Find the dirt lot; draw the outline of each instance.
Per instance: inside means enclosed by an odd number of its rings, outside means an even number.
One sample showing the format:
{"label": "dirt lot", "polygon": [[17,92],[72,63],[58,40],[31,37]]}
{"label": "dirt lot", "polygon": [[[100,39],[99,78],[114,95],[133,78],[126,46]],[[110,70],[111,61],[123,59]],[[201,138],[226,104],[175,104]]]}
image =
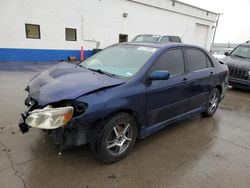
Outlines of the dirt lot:
{"label": "dirt lot", "polygon": [[1,63],[0,68],[0,187],[20,188],[25,187],[37,188],[44,187],[48,188],[63,187],[151,187],[188,187],[192,188],[221,187],[229,188],[242,187],[250,188],[250,92],[232,89],[228,91],[225,99],[214,117],[210,118],[195,117],[175,124],[158,133],[143,140],[138,141],[134,150],[127,158],[115,164],[105,165],[94,158],[88,145],[63,151],[61,159],[57,158],[57,150],[53,149],[49,139],[36,129],[31,129],[29,133],[24,135],[20,133],[17,124],[20,114],[25,108],[23,101],[26,96],[24,89],[27,82],[39,71],[49,66],[5,64]]}

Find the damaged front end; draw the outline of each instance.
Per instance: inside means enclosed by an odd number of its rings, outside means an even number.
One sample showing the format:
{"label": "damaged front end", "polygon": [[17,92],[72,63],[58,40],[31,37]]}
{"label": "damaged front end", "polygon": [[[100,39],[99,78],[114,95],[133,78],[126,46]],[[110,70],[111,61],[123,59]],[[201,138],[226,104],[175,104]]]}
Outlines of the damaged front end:
{"label": "damaged front end", "polygon": [[82,102],[76,101],[62,101],[50,104],[44,107],[38,106],[38,104],[35,100],[30,97],[25,99],[25,104],[28,108],[27,111],[21,114],[21,118],[19,123],[19,127],[22,133],[27,133],[30,128],[38,128],[42,130],[52,137],[54,144],[63,147],[74,145],[81,145],[87,142],[86,135],[86,131],[85,129],[89,126],[78,126],[79,122],[77,120],[73,120],[73,117],[78,116],[84,113],[87,107],[87,104]]}
{"label": "damaged front end", "polygon": [[[22,113],[19,125],[21,132],[24,133],[28,132],[31,127],[38,128],[49,134],[55,142],[53,143],[57,145],[72,146],[76,145],[79,146],[88,143],[92,138],[92,132],[95,132],[96,121],[99,121],[100,117],[98,117],[103,115],[97,112],[103,111],[103,102],[104,98],[96,94],[105,89],[114,87],[125,83],[125,80],[109,76],[89,70],[79,66],[63,62],[40,73],[31,80],[25,90],[28,92],[28,96],[25,100],[25,104],[28,108],[26,112]],[[84,96],[84,99],[80,98]]]}

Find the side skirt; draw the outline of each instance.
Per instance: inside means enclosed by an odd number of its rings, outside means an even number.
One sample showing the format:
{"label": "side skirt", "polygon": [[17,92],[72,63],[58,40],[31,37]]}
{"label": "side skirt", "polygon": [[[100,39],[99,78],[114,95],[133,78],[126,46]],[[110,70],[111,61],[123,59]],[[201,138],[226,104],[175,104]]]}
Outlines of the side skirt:
{"label": "side skirt", "polygon": [[188,112],[179,116],[173,118],[160,123],[153,125],[155,126],[145,127],[141,127],[141,129],[139,131],[139,138],[142,139],[156,132],[157,132],[171,124],[176,122],[179,121],[186,119],[203,112],[205,111],[205,107],[201,107],[194,110]]}

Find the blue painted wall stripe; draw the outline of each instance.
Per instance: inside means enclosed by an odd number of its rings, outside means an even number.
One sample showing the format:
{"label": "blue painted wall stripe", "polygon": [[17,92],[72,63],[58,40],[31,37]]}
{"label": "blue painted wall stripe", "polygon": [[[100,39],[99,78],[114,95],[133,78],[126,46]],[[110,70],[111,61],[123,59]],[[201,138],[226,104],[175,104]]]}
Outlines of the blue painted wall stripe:
{"label": "blue painted wall stripe", "polygon": [[[0,48],[0,62],[36,62],[51,61],[55,61],[68,60],[69,55],[70,56],[75,56],[79,61],[80,59],[80,50],[65,50],[45,49],[29,49],[9,48]],[[93,54],[92,50],[85,50],[84,53],[85,58],[89,57]]]}

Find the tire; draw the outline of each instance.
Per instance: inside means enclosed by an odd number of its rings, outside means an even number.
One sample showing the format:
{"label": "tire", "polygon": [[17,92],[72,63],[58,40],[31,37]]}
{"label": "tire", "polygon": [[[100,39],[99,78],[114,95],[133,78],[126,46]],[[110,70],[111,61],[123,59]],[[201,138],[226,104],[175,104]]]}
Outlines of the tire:
{"label": "tire", "polygon": [[91,147],[93,152],[98,159],[106,163],[110,163],[115,162],[123,158],[131,151],[135,144],[137,138],[137,134],[138,132],[136,123],[133,117],[130,115],[126,113],[118,113],[107,120],[102,129],[97,135],[96,137],[91,144]]}
{"label": "tire", "polygon": [[220,93],[218,89],[216,88],[214,89],[213,89],[209,95],[206,107],[206,111],[203,113],[201,114],[205,117],[209,117],[213,116],[217,109],[219,105],[220,99],[221,94]]}

